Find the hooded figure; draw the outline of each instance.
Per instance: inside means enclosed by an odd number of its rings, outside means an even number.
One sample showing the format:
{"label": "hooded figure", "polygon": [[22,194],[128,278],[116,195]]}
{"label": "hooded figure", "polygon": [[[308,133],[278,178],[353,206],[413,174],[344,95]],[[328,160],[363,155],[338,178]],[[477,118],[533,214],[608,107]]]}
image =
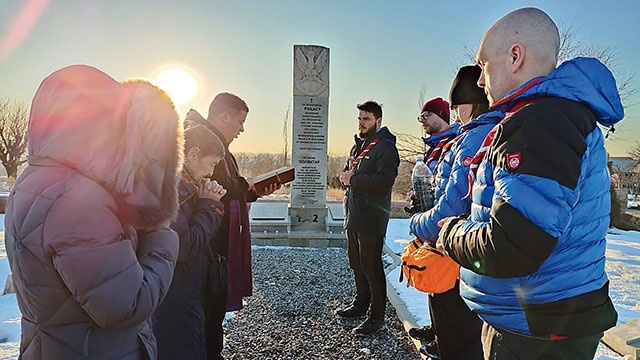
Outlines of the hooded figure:
{"label": "hooded figure", "polygon": [[182,127],[171,100],[162,90],[144,81],[118,82],[99,70],[84,65],[74,65],[56,71],[42,82],[32,102],[28,131],[29,153],[28,165],[17,181],[8,201],[5,219],[6,245],[22,319],[21,358],[26,359],[156,359],[156,346],[149,318],[169,289],[177,256],[179,238],[168,226],[177,211],[177,182],[182,153]]}

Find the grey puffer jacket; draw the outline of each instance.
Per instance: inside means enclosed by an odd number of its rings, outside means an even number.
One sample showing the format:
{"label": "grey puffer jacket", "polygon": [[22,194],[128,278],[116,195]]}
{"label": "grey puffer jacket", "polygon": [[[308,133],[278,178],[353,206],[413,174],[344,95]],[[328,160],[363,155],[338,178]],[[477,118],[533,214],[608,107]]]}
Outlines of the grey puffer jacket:
{"label": "grey puffer jacket", "polygon": [[17,181],[9,199],[5,218],[6,246],[22,319],[21,359],[156,359],[156,346],[149,318],[169,289],[178,252],[178,237],[168,226],[177,211],[177,183],[182,151],[182,127],[172,103],[165,93],[147,82],[139,81],[120,83],[95,68],[77,65],[58,70],[43,81],[33,100],[28,131],[30,162]]}

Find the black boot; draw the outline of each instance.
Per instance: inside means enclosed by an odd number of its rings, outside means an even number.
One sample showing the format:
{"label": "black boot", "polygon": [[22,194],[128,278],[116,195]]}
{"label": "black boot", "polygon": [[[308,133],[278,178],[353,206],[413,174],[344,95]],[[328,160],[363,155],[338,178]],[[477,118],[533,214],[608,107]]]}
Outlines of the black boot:
{"label": "black boot", "polygon": [[355,328],[353,330],[354,334],[361,335],[365,335],[373,333],[379,330],[384,324],[384,319],[377,319],[367,318],[365,321]]}
{"label": "black boot", "polygon": [[427,356],[427,358],[435,360],[440,359],[439,350],[438,344],[436,340],[434,340],[424,345],[422,345],[420,349],[420,353],[426,356]]}
{"label": "black boot", "polygon": [[407,332],[412,338],[422,341],[420,342],[428,343],[436,339],[435,332],[430,324],[420,328],[412,328]]}
{"label": "black boot", "polygon": [[360,317],[366,315],[367,311],[367,309],[365,308],[357,307],[353,305],[350,306],[344,309],[340,309],[335,312],[337,316],[344,317]]}

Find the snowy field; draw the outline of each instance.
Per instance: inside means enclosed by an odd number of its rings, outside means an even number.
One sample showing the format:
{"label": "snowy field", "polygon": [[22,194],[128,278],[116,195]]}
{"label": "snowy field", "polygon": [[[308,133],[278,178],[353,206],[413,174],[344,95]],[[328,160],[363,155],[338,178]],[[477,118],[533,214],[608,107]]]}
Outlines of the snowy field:
{"label": "snowy field", "polygon": [[[626,231],[611,229],[608,235],[607,262],[606,266],[610,280],[610,295],[619,314],[618,324],[623,324],[640,317],[640,232]],[[17,359],[20,334],[20,314],[17,306],[15,294],[0,296],[0,359]],[[427,307],[427,295],[419,292],[412,288],[407,288],[404,283],[398,283],[399,273],[399,267],[388,273],[388,280],[396,289],[407,308],[421,326],[430,323]],[[399,254],[410,239],[408,232],[408,219],[391,219],[389,226],[386,243],[391,250]],[[4,282],[9,272],[9,268],[4,243],[4,215],[0,215],[0,288],[4,288]],[[597,360],[618,359],[630,359],[618,355],[601,343],[595,356]]]}
{"label": "snowy field", "polygon": [[[610,283],[610,296],[618,313],[618,325],[627,323],[631,320],[640,318],[640,232],[630,231],[622,231],[614,228],[609,230],[607,237],[606,268]],[[427,302],[427,295],[412,288],[406,288],[406,280],[402,284],[398,283],[399,273],[398,267],[387,275],[390,283],[394,285],[404,302],[408,310],[414,317],[420,327],[430,323]],[[409,219],[391,219],[387,235],[386,244],[395,254],[400,254],[411,238],[408,233]],[[595,359],[602,360],[623,359],[627,360],[632,358],[620,356],[601,342],[596,353]]]}

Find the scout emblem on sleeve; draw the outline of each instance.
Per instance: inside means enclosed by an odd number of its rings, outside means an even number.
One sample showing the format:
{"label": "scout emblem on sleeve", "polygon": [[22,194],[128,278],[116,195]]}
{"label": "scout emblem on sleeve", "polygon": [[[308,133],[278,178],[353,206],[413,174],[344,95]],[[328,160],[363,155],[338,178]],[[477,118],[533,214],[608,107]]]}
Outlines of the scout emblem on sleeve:
{"label": "scout emblem on sleeve", "polygon": [[515,170],[520,166],[521,162],[521,154],[522,153],[519,152],[511,154],[506,154],[507,156],[507,166],[510,170],[514,171]]}
{"label": "scout emblem on sleeve", "polygon": [[472,161],[472,157],[470,156],[466,156],[463,160],[463,166],[467,167],[470,166],[470,165]]}

